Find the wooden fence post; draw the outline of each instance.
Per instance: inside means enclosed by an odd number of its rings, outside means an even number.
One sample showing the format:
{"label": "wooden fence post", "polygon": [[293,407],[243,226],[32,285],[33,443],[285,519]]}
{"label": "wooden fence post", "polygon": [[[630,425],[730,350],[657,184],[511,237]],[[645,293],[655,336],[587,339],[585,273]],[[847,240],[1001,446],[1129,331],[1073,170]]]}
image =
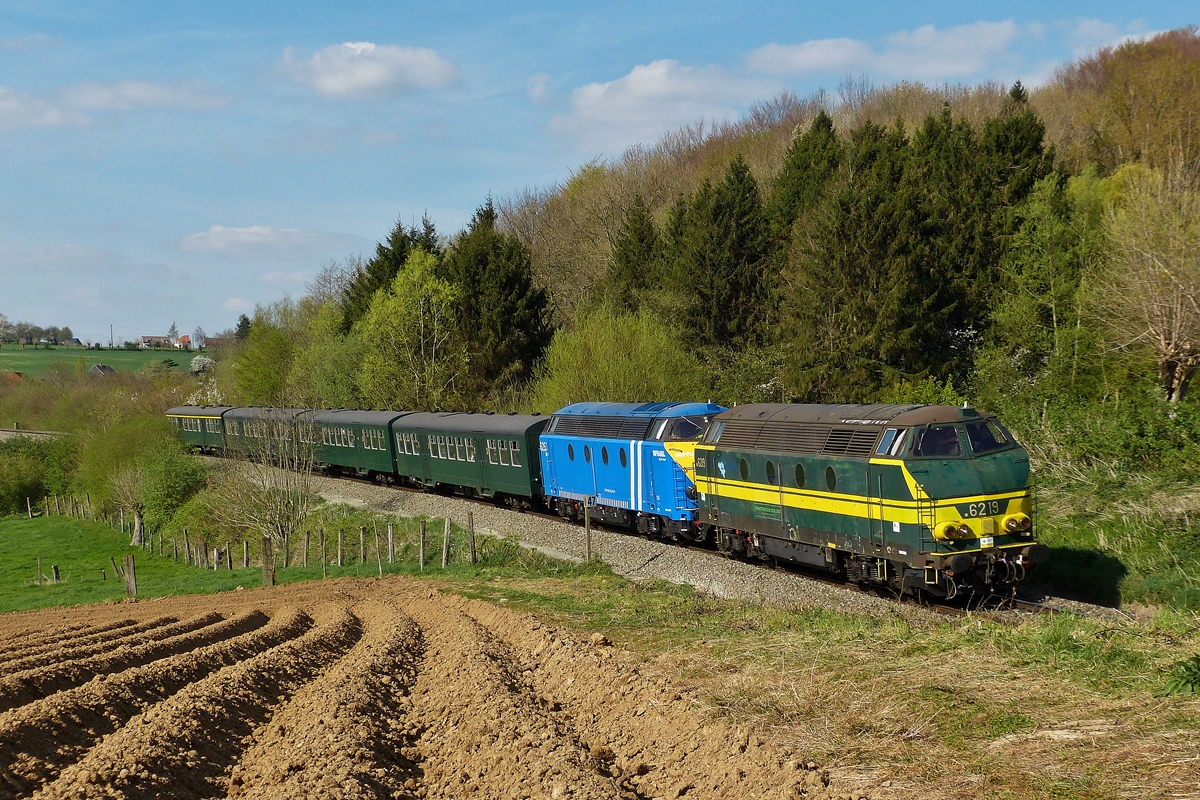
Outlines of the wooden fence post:
{"label": "wooden fence post", "polygon": [[178,538],[173,537],[172,557],[174,561],[178,562]]}
{"label": "wooden fence post", "polygon": [[186,563],[191,564],[193,555],[188,533],[188,529],[184,528],[182,532],[183,534],[183,544],[185,555]]}
{"label": "wooden fence post", "polygon": [[394,523],[390,521],[387,526],[388,561],[389,564],[395,564],[395,546]]}
{"label": "wooden fence post", "polygon": [[337,561],[338,566],[340,567],[344,566],[344,529],[339,529],[338,534]]}
{"label": "wooden fence post", "polygon": [[590,519],[590,507],[586,500],[584,506],[585,536],[585,549],[586,559],[589,563],[592,558],[592,541]]}
{"label": "wooden fence post", "polygon": [[420,571],[424,571],[425,566],[426,548],[426,520],[422,519],[420,522],[419,549],[419,563]]}
{"label": "wooden fence post", "polygon": [[311,532],[307,530],[305,531],[303,561],[303,565],[306,569],[308,566]]}
{"label": "wooden fence post", "polygon": [[221,552],[220,548],[213,548],[213,571],[218,571],[220,566],[221,558]]}
{"label": "wooden fence post", "polygon": [[114,576],[119,577],[123,577],[124,574],[122,570],[117,564],[114,557],[110,556],[110,562],[114,572]]}
{"label": "wooden fence post", "polygon": [[58,565],[54,564],[56,565],[52,565],[52,581],[55,585],[60,582],[60,574]]}
{"label": "wooden fence post", "polygon": [[[124,509],[120,509],[120,524],[121,532],[124,536],[125,532],[125,520]],[[56,497],[55,501],[56,507],[57,511],[59,507],[57,496]],[[58,513],[61,515],[61,511],[59,509]]]}
{"label": "wooden fence post", "polygon": [[33,517],[30,498],[27,496],[26,500],[27,502],[27,509],[28,519],[32,520]]}
{"label": "wooden fence post", "polygon": [[468,512],[468,530],[469,552],[470,564],[477,564],[477,557],[475,531],[473,520],[473,512]]}
{"label": "wooden fence post", "polygon": [[271,586],[275,585],[275,576],[272,540],[268,537],[264,536],[262,539],[262,556],[263,586]]}
{"label": "wooden fence post", "polygon": [[41,559],[40,555],[37,559],[37,585],[42,587],[43,583],[42,557]]}
{"label": "wooden fence post", "polygon": [[134,597],[137,593],[137,588],[135,567],[135,563],[133,554],[126,554],[124,557],[124,568],[123,572],[125,583],[127,596]]}
{"label": "wooden fence post", "polygon": [[322,575],[323,579],[327,577],[327,563],[328,565],[327,554],[326,541],[324,529],[320,527],[319,532],[320,545],[321,551]]}
{"label": "wooden fence post", "polygon": [[232,553],[232,546],[226,548],[226,559],[227,569],[231,571],[233,570]]}
{"label": "wooden fence post", "polygon": [[447,568],[449,560],[451,532],[451,520],[448,515],[445,519],[441,563],[443,569]]}
{"label": "wooden fence post", "polygon": [[249,560],[248,541],[245,539],[243,539],[243,553],[242,568],[245,569],[249,567]]}
{"label": "wooden fence post", "polygon": [[360,526],[359,533],[360,531],[360,564],[365,564],[365,558],[366,554],[365,547],[365,526]]}
{"label": "wooden fence post", "polygon": [[283,567],[286,568],[290,566],[290,532],[285,532],[284,541]]}
{"label": "wooden fence post", "polygon": [[377,524],[376,525],[373,532],[379,578],[383,576],[382,562],[382,558],[379,538]]}

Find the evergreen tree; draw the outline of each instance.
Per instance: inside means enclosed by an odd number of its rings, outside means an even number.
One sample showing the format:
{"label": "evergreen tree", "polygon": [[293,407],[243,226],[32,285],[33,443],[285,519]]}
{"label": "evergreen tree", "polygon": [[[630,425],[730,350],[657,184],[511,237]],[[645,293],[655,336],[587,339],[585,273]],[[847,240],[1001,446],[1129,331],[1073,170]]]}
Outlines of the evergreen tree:
{"label": "evergreen tree", "polygon": [[530,251],[515,237],[496,230],[497,213],[490,198],[476,211],[467,230],[457,236],[442,263],[439,274],[456,287],[455,315],[459,328],[459,338],[470,357],[469,391],[479,397],[487,395],[490,391],[527,378],[550,338],[547,292],[534,284]]}
{"label": "evergreen tree", "polygon": [[178,338],[179,334],[177,326],[175,322],[172,322],[168,332],[168,338],[172,343]]}
{"label": "evergreen tree", "polygon": [[251,319],[245,314],[241,314],[238,319],[234,332],[235,339],[239,341],[246,341],[250,335],[251,327]]}
{"label": "evergreen tree", "polygon": [[822,110],[813,120],[806,131],[795,138],[785,154],[782,167],[774,180],[770,211],[774,234],[777,239],[786,241],[796,218],[816,205],[831,177],[835,175],[842,156],[842,146],[837,137],[832,119]]}
{"label": "evergreen tree", "polygon": [[619,308],[634,311],[640,305],[642,292],[654,283],[659,270],[663,246],[649,208],[640,193],[635,195],[616,238],[612,260],[606,277],[604,294]]}
{"label": "evergreen tree", "polygon": [[343,331],[349,331],[353,324],[366,313],[376,292],[390,286],[416,246],[428,253],[440,258],[441,251],[435,226],[426,214],[422,219],[420,228],[413,226],[405,227],[402,221],[398,221],[386,241],[377,244],[375,255],[367,262],[358,266],[350,277],[342,296],[343,318]]}
{"label": "evergreen tree", "polygon": [[672,281],[690,296],[692,308],[687,321],[699,345],[727,345],[753,341],[764,313],[761,293],[768,246],[765,215],[757,183],[740,153],[731,162],[721,183],[715,186],[705,182],[690,201],[677,204],[671,224]]}

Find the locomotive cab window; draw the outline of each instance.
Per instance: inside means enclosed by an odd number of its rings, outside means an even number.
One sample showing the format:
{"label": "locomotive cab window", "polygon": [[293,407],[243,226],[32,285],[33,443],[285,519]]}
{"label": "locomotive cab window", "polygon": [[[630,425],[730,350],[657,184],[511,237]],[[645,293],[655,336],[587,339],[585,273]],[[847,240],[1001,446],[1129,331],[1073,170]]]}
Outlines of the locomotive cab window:
{"label": "locomotive cab window", "polygon": [[976,456],[1004,449],[1010,445],[1011,439],[1001,427],[994,420],[980,420],[965,423],[965,427],[972,454]]}
{"label": "locomotive cab window", "polygon": [[963,454],[957,426],[952,424],[928,425],[918,436],[913,454],[918,457],[959,457]]}
{"label": "locomotive cab window", "polygon": [[723,430],[724,430],[726,423],[722,422],[718,422],[709,427],[703,441],[710,444],[716,443],[719,439]]}
{"label": "locomotive cab window", "polygon": [[894,442],[898,433],[898,429],[894,428],[887,428],[884,433],[876,450],[876,454],[883,455],[888,454],[891,446]]}

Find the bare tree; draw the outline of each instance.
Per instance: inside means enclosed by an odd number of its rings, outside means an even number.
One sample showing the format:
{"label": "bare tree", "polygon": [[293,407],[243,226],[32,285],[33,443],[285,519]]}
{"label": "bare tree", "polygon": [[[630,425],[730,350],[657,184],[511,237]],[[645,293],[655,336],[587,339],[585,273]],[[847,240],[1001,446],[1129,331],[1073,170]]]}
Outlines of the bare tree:
{"label": "bare tree", "polygon": [[1200,197],[1194,177],[1180,166],[1162,172],[1139,168],[1127,181],[1124,201],[1110,211],[1106,225],[1112,248],[1105,282],[1099,301],[1113,330],[1119,335],[1121,345],[1147,347],[1153,352],[1166,398],[1172,402],[1180,400],[1200,362]]}
{"label": "bare tree", "polygon": [[113,498],[119,507],[133,515],[133,525],[130,546],[139,546],[143,544],[144,532],[143,515],[144,511],[143,492],[145,477],[143,470],[137,466],[128,466],[113,475],[110,483]]}
{"label": "bare tree", "polygon": [[226,472],[218,487],[218,497],[214,507],[217,516],[225,525],[254,531],[279,543],[298,531],[307,517],[314,500],[311,484],[314,455],[314,428],[311,412],[282,408],[259,409],[254,415],[227,421],[236,427],[232,437],[237,455],[234,466]]}

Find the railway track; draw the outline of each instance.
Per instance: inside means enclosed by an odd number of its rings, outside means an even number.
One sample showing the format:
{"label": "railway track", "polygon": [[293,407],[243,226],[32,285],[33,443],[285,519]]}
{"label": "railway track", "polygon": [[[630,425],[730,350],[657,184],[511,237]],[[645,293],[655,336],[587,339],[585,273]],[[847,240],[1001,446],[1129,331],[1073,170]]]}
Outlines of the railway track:
{"label": "railway track", "polygon": [[[966,597],[961,605],[940,603],[907,595],[898,595],[893,591],[849,582],[843,578],[772,559],[768,561],[743,561],[756,566],[793,575],[861,594],[884,598],[904,605],[917,607],[943,615],[957,617],[979,616],[1006,622],[1016,621],[1015,612],[1030,614],[1064,613],[1058,609],[1009,596],[992,595]],[[712,557],[724,557],[714,547],[683,540],[671,540],[631,531],[627,528],[593,521],[593,528],[654,543],[669,544]],[[453,493],[444,495],[489,508],[503,508],[523,515],[558,523],[580,525],[551,512],[502,506],[488,499]],[[326,472],[325,477],[369,485],[389,488],[416,494],[439,494],[430,491],[398,484],[383,484],[370,478]]]}

